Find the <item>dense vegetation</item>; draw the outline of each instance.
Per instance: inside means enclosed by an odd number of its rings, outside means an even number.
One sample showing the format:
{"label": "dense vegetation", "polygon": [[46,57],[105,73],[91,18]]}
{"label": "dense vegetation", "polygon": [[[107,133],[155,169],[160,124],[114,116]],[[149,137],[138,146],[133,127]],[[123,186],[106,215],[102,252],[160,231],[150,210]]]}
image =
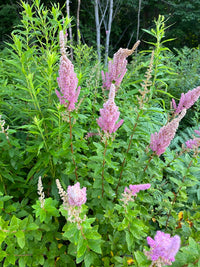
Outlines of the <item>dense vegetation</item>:
{"label": "dense vegetation", "polygon": [[[0,68],[0,149],[0,214],[0,266],[135,266],[139,267],[162,266],[148,257],[150,240],[160,231],[169,234],[181,243],[174,260],[170,259],[173,267],[200,267],[200,201],[199,114],[200,79],[199,75],[200,53],[199,49],[185,47],[171,51],[166,46],[171,40],[165,38],[168,23],[162,15],[158,16],[151,30],[146,29],[145,33],[148,37],[148,49],[144,50],[141,45],[129,57],[128,69],[120,85],[112,78],[111,83],[116,89],[114,98],[113,91],[104,89],[101,71],[107,72],[98,60],[95,49],[82,43],[73,46],[74,62],[70,62],[70,54],[65,61],[70,65],[69,76],[75,85],[82,87],[75,103],[76,108],[69,109],[67,104],[61,105],[58,96],[61,89],[61,81],[57,77],[62,77],[61,64],[65,55],[61,46],[60,52],[59,35],[60,31],[66,32],[70,22],[68,17],[63,18],[63,14],[56,4],[47,8],[37,0],[32,5],[22,2],[22,19],[11,35],[12,41],[1,51]],[[100,116],[105,123],[108,118],[103,113],[112,97],[116,105],[112,104],[121,121],[119,128],[107,126],[111,131],[102,128]],[[173,122],[180,123],[175,136],[168,145],[164,145],[167,135],[172,139]],[[184,97],[185,108],[179,112],[171,102],[173,97],[179,108]],[[140,190],[131,195],[133,188],[129,185],[140,186]],[[155,139],[155,132],[160,133],[160,145]],[[158,146],[164,147],[164,151],[158,152]]]}

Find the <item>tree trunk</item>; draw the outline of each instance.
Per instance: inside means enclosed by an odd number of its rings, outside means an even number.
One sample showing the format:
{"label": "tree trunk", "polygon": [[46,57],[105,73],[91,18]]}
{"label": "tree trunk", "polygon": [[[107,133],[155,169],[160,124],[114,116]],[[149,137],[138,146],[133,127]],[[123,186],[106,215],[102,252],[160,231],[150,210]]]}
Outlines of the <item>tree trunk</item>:
{"label": "tree trunk", "polygon": [[139,36],[140,22],[141,5],[142,0],[139,0],[138,14],[137,26],[137,30],[136,41],[137,43]]}
{"label": "tree trunk", "polygon": [[[70,45],[73,45],[73,43],[72,30],[71,23],[69,23],[69,33]],[[66,9],[68,18],[70,18],[70,11],[69,4],[69,0],[66,0]],[[73,50],[71,46],[70,48],[71,60],[73,60]]]}
{"label": "tree trunk", "polygon": [[96,30],[96,34],[97,48],[98,60],[100,63],[101,59],[101,55],[100,42],[100,26],[99,19],[98,4],[98,0],[95,0],[94,2],[95,16]]}
{"label": "tree trunk", "polygon": [[79,21],[80,10],[81,0],[78,0],[77,15],[77,42],[79,45],[80,41],[80,30],[79,26],[80,22],[79,24],[80,20]]}
{"label": "tree trunk", "polygon": [[109,44],[110,36],[112,22],[113,10],[113,0],[110,0],[109,16],[108,27],[107,31],[106,32],[106,38],[105,53],[105,62],[104,60],[105,67],[107,67],[108,61]]}

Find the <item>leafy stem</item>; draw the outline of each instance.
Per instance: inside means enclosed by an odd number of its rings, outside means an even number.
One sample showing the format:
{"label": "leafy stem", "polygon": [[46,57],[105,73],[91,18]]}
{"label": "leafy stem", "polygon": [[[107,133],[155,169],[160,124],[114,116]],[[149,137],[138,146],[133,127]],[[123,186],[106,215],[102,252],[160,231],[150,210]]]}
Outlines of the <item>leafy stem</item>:
{"label": "leafy stem", "polygon": [[[132,140],[135,132],[135,130],[137,126],[139,118],[143,113],[142,111],[142,114],[138,113],[135,124],[134,125],[132,134],[130,138],[129,144],[126,152],[126,155],[128,154],[131,147]],[[118,182],[116,189],[116,197],[117,199],[118,189],[119,188],[122,177],[122,176],[124,169],[126,161],[126,157],[127,156],[125,156],[122,163],[121,170]]]}
{"label": "leafy stem", "polygon": [[71,146],[72,160],[75,167],[75,172],[76,180],[78,180],[77,167],[76,163],[74,159],[74,153],[72,139],[73,141],[72,130],[72,123],[71,119],[72,119],[70,111],[69,112],[69,119],[70,133],[70,144]]}
{"label": "leafy stem", "polygon": [[107,138],[106,136],[105,145],[103,157],[103,161],[102,172],[102,198],[104,194],[104,176],[105,162],[105,158],[107,147]]}

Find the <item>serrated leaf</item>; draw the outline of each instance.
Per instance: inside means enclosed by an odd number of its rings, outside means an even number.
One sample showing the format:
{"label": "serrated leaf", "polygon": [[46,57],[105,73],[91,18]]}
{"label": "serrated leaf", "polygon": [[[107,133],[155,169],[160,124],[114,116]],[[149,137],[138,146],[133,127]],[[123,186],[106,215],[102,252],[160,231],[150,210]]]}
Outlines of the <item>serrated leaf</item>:
{"label": "serrated leaf", "polygon": [[91,265],[96,266],[100,266],[98,265],[97,265],[99,261],[99,259],[96,253],[95,253],[91,251],[86,251],[86,253],[84,259],[85,267],[90,267]]}
{"label": "serrated leaf", "polygon": [[21,229],[19,232],[18,230],[15,234],[15,235],[17,238],[17,242],[21,249],[22,248],[23,249],[25,245],[25,236],[23,231]]}
{"label": "serrated leaf", "polygon": [[77,249],[77,258],[79,258],[83,256],[87,248],[87,239],[85,239],[80,233]]}
{"label": "serrated leaf", "polygon": [[90,249],[97,253],[101,254],[102,253],[101,248],[101,242],[98,240],[93,240],[89,239],[88,241],[88,245]]}
{"label": "serrated leaf", "polygon": [[90,230],[86,233],[85,234],[86,238],[89,239],[95,239],[96,240],[101,238],[101,236],[98,232],[94,231],[92,229]]}
{"label": "serrated leaf", "polygon": [[0,231],[0,244],[4,241],[7,236],[7,233],[1,230]]}

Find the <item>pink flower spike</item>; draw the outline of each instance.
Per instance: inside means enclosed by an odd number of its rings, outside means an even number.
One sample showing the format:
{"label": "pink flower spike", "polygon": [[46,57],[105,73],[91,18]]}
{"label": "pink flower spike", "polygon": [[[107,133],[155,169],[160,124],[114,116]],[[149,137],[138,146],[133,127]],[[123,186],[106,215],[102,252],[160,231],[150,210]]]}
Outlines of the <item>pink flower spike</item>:
{"label": "pink flower spike", "polygon": [[194,132],[200,136],[200,131],[198,130],[194,130]]}
{"label": "pink flower spike", "polygon": [[177,107],[176,104],[176,103],[174,99],[172,99],[172,106],[175,111]]}
{"label": "pink flower spike", "polygon": [[98,120],[97,118],[97,122],[101,129],[106,133],[112,134],[113,133],[122,125],[123,121],[124,120],[120,120],[116,125],[116,123],[119,118],[120,112],[119,113],[118,108],[116,105],[114,101],[115,95],[115,86],[116,85],[112,84],[110,89],[109,98],[107,102],[103,104],[103,109],[100,109],[100,115],[101,115]]}
{"label": "pink flower spike", "polygon": [[78,182],[73,186],[68,186],[67,190],[68,200],[69,205],[74,206],[81,206],[81,205],[86,203],[87,198],[86,197],[86,187],[82,187],[84,188],[80,189],[80,183]]}
{"label": "pink flower spike", "polygon": [[128,187],[125,187],[124,192],[123,194],[122,192],[122,197],[121,201],[125,202],[124,203],[124,208],[127,204],[128,205],[129,202],[133,202],[134,200],[133,196],[136,196],[139,191],[149,189],[151,186],[151,184],[141,184],[137,185],[129,185],[129,189]]}
{"label": "pink flower spike", "polygon": [[130,189],[133,196],[137,195],[135,194],[142,190],[145,190],[150,188],[151,186],[151,184],[140,184],[138,185],[129,185],[129,189]]}
{"label": "pink flower spike", "polygon": [[[157,266],[170,265],[172,264],[170,263],[175,261],[175,256],[179,250],[181,241],[179,236],[175,235],[174,237],[170,237],[170,234],[165,234],[164,232],[158,231],[157,232],[154,239],[154,241],[151,237],[147,237],[147,242],[150,247],[150,251],[145,251],[145,255],[147,256],[149,260],[152,260],[152,264],[154,264],[150,266]],[[155,265],[159,263],[161,265]]]}
{"label": "pink flower spike", "polygon": [[176,115],[177,114],[181,113],[183,109],[188,109],[197,101],[200,96],[200,86],[199,86],[195,88],[194,89],[187,92],[186,94],[182,93],[181,96],[178,106],[176,108],[176,104],[174,107],[174,103],[172,98],[172,104],[175,110]]}
{"label": "pink flower spike", "polygon": [[185,143],[187,147],[187,148],[192,149],[196,147],[197,145],[197,141],[195,139],[191,139],[185,142]]}
{"label": "pink flower spike", "polygon": [[107,89],[108,91],[110,88],[112,83],[114,83],[117,89],[119,87],[125,74],[127,70],[126,65],[127,67],[127,62],[126,58],[133,53],[140,43],[140,41],[137,41],[131,50],[127,49],[124,49],[120,48],[114,55],[113,60],[109,61],[108,66],[108,72],[105,73],[105,75],[103,71],[102,73],[103,87]]}
{"label": "pink flower spike", "polygon": [[75,108],[75,104],[78,100],[78,97],[80,93],[80,85],[78,88],[78,79],[75,72],[74,71],[74,67],[72,63],[67,57],[65,50],[65,38],[63,32],[64,31],[60,31],[59,38],[60,36],[60,43],[61,55],[59,72],[59,76],[57,79],[60,90],[60,92],[59,93],[56,89],[56,93],[60,101],[60,104],[65,106],[68,110],[74,110]]}
{"label": "pink flower spike", "polygon": [[179,116],[168,123],[160,129],[159,133],[155,132],[154,134],[151,134],[151,137],[150,148],[159,156],[164,153],[166,149],[170,144],[171,141],[174,137],[177,129],[179,125],[180,120],[184,117],[186,113],[186,109],[184,109]]}
{"label": "pink flower spike", "polygon": [[[187,141],[185,143],[187,147],[187,148],[192,149],[198,149],[200,146],[200,138],[195,137],[192,139],[190,139]],[[198,130],[194,130],[194,132],[200,136],[200,131]]]}

